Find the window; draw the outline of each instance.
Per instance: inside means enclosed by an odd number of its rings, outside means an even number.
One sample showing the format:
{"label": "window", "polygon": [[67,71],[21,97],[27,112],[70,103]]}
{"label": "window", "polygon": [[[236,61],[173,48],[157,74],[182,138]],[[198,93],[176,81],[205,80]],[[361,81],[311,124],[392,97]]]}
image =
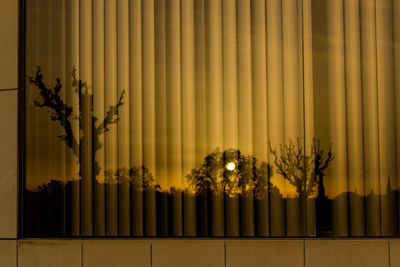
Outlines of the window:
{"label": "window", "polygon": [[399,234],[400,138],[400,17],[398,4],[389,0],[142,0],[27,0],[26,48],[25,148],[24,236],[209,236],[213,237],[324,236],[395,236]]}

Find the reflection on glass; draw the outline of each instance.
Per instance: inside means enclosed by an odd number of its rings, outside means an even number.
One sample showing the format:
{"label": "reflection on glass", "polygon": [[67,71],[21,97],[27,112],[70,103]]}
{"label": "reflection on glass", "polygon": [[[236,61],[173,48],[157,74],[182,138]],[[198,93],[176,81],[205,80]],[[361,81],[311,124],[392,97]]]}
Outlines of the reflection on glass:
{"label": "reflection on glass", "polygon": [[314,124],[315,136],[319,138],[324,146],[331,142],[336,159],[331,163],[324,179],[326,198],[325,202],[331,209],[318,220],[327,226],[321,234],[340,236],[395,236],[399,233],[397,192],[398,188],[399,152],[399,98],[397,70],[399,65],[398,14],[398,6],[390,1],[313,1],[313,8],[313,56],[314,100]]}
{"label": "reflection on glass", "polygon": [[400,168],[400,90],[397,72],[400,65],[398,6],[391,1],[327,0],[277,1],[273,0],[235,1],[226,0],[146,1],[33,0],[27,3],[26,100],[26,163],[24,221],[24,236],[261,236],[394,236],[399,234],[398,180]]}

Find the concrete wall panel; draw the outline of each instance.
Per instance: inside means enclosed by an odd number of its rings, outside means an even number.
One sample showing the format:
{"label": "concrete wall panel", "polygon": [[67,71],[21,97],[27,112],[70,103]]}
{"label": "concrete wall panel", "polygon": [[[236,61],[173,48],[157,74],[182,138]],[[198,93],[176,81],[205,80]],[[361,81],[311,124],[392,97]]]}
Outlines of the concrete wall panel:
{"label": "concrete wall panel", "polygon": [[15,240],[0,240],[0,266],[5,267],[16,267],[17,265],[17,241]]}
{"label": "concrete wall panel", "polygon": [[17,67],[18,59],[17,61],[18,45],[18,0],[1,0],[0,9],[0,78],[0,90],[3,89],[17,88]]}
{"label": "concrete wall panel", "polygon": [[83,241],[83,267],[110,267],[114,266],[127,267],[151,267],[151,242],[147,241],[125,240],[90,240],[86,241]]}
{"label": "concrete wall panel", "polygon": [[66,240],[65,241],[59,240],[25,240],[19,241],[18,248],[18,267],[23,267],[81,267],[82,263],[81,250],[82,246],[82,242],[77,240],[76,241]]}
{"label": "concrete wall panel", "polygon": [[282,267],[288,266],[295,267],[304,267],[304,240],[254,240],[244,241],[239,240],[235,241],[226,241],[226,267],[244,267],[248,266],[257,267],[267,266]]}
{"label": "concrete wall panel", "polygon": [[11,90],[9,91],[0,91],[0,238],[17,238],[17,90]]}
{"label": "concrete wall panel", "polygon": [[178,266],[193,267],[225,267],[224,260],[225,255],[224,250],[224,241],[202,240],[161,240],[159,241],[153,241],[152,246],[152,267],[174,267]]}
{"label": "concrete wall panel", "polygon": [[390,266],[400,266],[400,240],[396,239],[398,240],[390,240]]}
{"label": "concrete wall panel", "polygon": [[389,267],[389,259],[388,240],[308,240],[306,243],[306,267],[335,267],[339,266],[344,267],[353,267],[357,266],[368,267]]}

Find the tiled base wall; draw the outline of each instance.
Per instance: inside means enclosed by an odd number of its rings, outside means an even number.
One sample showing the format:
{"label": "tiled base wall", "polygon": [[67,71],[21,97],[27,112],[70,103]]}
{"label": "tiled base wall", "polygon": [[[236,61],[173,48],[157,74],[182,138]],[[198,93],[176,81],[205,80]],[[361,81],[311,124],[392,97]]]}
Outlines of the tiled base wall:
{"label": "tiled base wall", "polygon": [[50,267],[54,266],[61,267],[100,267],[104,266],[157,267],[167,266],[202,267],[259,267],[263,266],[284,267],[348,267],[389,267],[400,266],[400,239],[368,239],[360,240],[354,239],[332,240],[237,240],[47,240],[0,240],[0,267]]}

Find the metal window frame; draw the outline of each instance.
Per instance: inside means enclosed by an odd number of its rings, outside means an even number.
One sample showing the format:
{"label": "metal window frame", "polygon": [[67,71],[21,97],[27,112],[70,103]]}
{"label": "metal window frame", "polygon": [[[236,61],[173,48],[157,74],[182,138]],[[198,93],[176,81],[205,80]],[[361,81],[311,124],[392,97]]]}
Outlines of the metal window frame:
{"label": "metal window frame", "polygon": [[19,0],[18,15],[18,105],[17,109],[18,123],[18,134],[17,151],[18,149],[17,164],[18,176],[17,183],[18,207],[18,238],[24,238],[24,198],[25,174],[25,88],[26,66],[25,62],[26,32],[26,0]]}

